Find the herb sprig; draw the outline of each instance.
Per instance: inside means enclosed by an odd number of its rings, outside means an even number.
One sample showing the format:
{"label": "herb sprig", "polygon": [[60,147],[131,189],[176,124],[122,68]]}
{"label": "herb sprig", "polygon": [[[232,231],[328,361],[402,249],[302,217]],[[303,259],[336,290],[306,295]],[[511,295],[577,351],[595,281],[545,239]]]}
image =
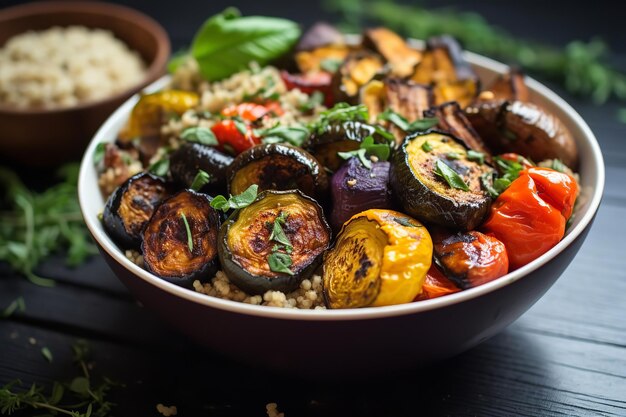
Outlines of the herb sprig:
{"label": "herb sprig", "polygon": [[[285,233],[283,228],[289,215],[286,211],[281,211],[272,224],[272,231],[269,237],[269,240],[278,243],[272,247],[272,253],[267,257],[268,265],[271,271],[275,272],[284,273],[290,275],[294,275],[294,272],[290,268],[293,262],[291,256],[289,255],[293,249],[291,242]],[[278,252],[283,249],[286,253]]]}
{"label": "herb sprig", "polygon": [[214,209],[226,212],[232,209],[240,209],[246,207],[251,204],[256,200],[258,193],[258,184],[252,184],[243,192],[235,196],[231,195],[228,199],[222,195],[218,195],[212,200],[210,204]]}
{"label": "herb sprig", "polygon": [[63,179],[61,183],[55,185],[40,193],[29,190],[14,172],[0,167],[0,184],[5,190],[4,199],[7,208],[0,212],[0,260],[8,262],[13,269],[27,277],[33,283],[44,286],[54,286],[54,281],[37,275],[34,270],[42,261],[55,251],[67,249],[67,264],[72,265],[80,264],[90,255],[97,253],[84,224],[77,200],[77,192],[78,164],[69,164],[60,168],[59,173]]}
{"label": "herb sprig", "polygon": [[356,156],[366,168],[371,169],[372,167],[372,161],[371,157],[373,156],[378,160],[387,161],[391,153],[391,143],[375,143],[373,136],[366,136],[361,143],[359,149],[353,151],[343,152],[338,152],[337,155],[346,160]]}
{"label": "herb sprig", "polygon": [[437,159],[435,166],[434,173],[443,178],[447,182],[450,187],[467,191],[470,189],[463,179],[459,174],[440,159]]}
{"label": "herb sprig", "polygon": [[437,117],[431,118],[426,118],[414,120],[413,122],[409,122],[406,118],[389,108],[377,116],[377,120],[385,120],[391,122],[404,131],[408,133],[420,131],[425,131],[437,125],[439,121]]}

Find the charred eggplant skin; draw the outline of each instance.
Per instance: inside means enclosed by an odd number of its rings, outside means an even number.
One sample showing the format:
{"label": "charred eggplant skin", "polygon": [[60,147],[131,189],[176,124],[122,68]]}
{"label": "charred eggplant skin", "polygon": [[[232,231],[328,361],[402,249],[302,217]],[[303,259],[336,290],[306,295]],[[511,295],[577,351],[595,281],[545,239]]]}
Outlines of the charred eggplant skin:
{"label": "charred eggplant skin", "polygon": [[283,190],[298,189],[305,194],[314,197],[321,197],[326,194],[328,187],[328,179],[325,171],[318,161],[310,154],[301,148],[280,143],[257,145],[239,154],[227,169],[228,189],[231,194],[238,194],[246,190],[251,185],[256,183],[259,187],[259,192],[270,189]]}
{"label": "charred eggplant skin", "polygon": [[[322,209],[316,201],[297,190],[280,191],[268,190],[259,194],[254,203],[233,213],[221,227],[218,239],[218,250],[220,262],[223,270],[232,282],[248,294],[263,294],[268,291],[290,292],[296,289],[301,281],[311,276],[322,261],[322,256],[330,244],[331,238],[331,231],[324,216]],[[273,223],[282,211],[287,212],[286,221],[282,227],[294,248],[288,255],[294,260],[291,268],[293,275],[272,271],[268,264],[267,256],[273,251],[276,242],[270,239]],[[236,236],[231,233],[242,233]]]}
{"label": "charred eggplant skin", "polygon": [[[103,212],[103,226],[108,235],[123,249],[138,249],[141,243],[143,230],[156,208],[170,193],[170,187],[164,179],[149,173],[144,172],[132,176],[121,185],[109,196]],[[134,214],[134,221],[128,217]]]}
{"label": "charred eggplant skin", "polygon": [[362,140],[371,135],[376,143],[387,143],[386,139],[378,133],[376,128],[372,125],[366,123],[355,121],[339,122],[330,123],[326,129],[322,132],[313,132],[305,146],[308,150],[319,162],[322,166],[327,168],[333,172],[337,170],[345,161],[336,154],[339,152],[346,152],[358,149]]}
{"label": "charred eggplant skin", "polygon": [[[390,175],[390,181],[393,190],[405,212],[422,221],[454,229],[471,230],[479,226],[487,214],[492,200],[482,188],[481,175],[493,173],[493,169],[489,166],[468,160],[466,148],[454,136],[434,130],[423,133],[416,133],[408,136],[400,148],[394,153]],[[435,173],[436,164],[439,159],[458,174],[468,187],[467,191],[451,187]],[[424,142],[428,142],[432,149],[425,150]]]}
{"label": "charred eggplant skin", "polygon": [[163,202],[156,211],[146,226],[141,247],[145,265],[148,271],[169,282],[191,289],[195,280],[206,282],[214,276],[218,268],[217,241],[220,225],[220,219],[217,211],[210,206],[210,199],[208,195],[190,190],[183,190]]}
{"label": "charred eggplant skin", "polygon": [[232,162],[234,158],[212,147],[196,143],[183,143],[177,150],[170,155],[170,172],[174,180],[186,188],[191,186],[199,170],[203,170],[209,174],[209,182],[204,186],[222,192],[223,185],[226,181],[226,172],[228,167]]}

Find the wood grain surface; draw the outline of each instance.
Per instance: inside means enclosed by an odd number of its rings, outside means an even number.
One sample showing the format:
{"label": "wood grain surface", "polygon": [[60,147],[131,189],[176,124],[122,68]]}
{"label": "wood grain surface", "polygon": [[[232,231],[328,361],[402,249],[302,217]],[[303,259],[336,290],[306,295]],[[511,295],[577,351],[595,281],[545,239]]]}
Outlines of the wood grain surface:
{"label": "wood grain surface", "polygon": [[[408,369],[401,374],[349,383],[329,369],[329,381],[306,381],[245,367],[199,347],[158,321],[151,313],[137,305],[99,256],[77,269],[66,268],[61,258],[53,258],[40,268],[40,273],[58,280],[58,285],[53,289],[35,286],[0,266],[0,309],[20,295],[26,300],[26,311],[0,321],[0,385],[16,378],[48,384],[54,380],[67,380],[78,374],[71,355],[71,346],[78,338],[88,339],[94,350],[94,375],[105,375],[126,384],[113,392],[116,416],[157,416],[156,403],[178,406],[178,416],[265,416],[265,404],[276,401],[287,417],[326,416],[510,416],[626,416],[626,257],[621,240],[626,234],[626,126],[617,120],[618,102],[597,107],[554,88],[580,112],[595,133],[603,149],[607,171],[607,183],[603,202],[591,231],[579,254],[552,289],[525,315],[500,334],[464,354],[426,369]],[[50,349],[55,359],[49,364],[40,353],[43,345]],[[503,6],[489,8],[489,2],[479,2],[488,11],[507,9]],[[165,27],[179,27],[181,23],[170,20]],[[575,29],[564,24],[564,30],[576,34]],[[135,6],[151,9],[146,1]],[[191,36],[179,31],[174,36]],[[280,348],[280,341],[270,341]]]}

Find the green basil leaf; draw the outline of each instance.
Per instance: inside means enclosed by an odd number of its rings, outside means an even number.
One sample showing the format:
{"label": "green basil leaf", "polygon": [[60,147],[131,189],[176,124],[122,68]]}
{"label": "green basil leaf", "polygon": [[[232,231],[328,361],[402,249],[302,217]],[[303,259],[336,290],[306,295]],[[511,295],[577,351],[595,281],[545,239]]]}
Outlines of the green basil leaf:
{"label": "green basil leaf", "polygon": [[88,395],[88,393],[90,389],[90,384],[89,379],[88,379],[84,377],[76,377],[70,382],[69,389],[74,392],[78,394],[84,395]]}
{"label": "green basil leaf", "polygon": [[468,150],[467,153],[467,159],[470,161],[476,162],[481,165],[485,162],[485,157],[484,153],[472,150]]}
{"label": "green basil leaf", "polygon": [[276,252],[270,254],[267,258],[268,264],[271,271],[275,272],[284,273],[290,275],[294,275],[293,271],[289,268],[292,264],[292,258],[287,254]]}
{"label": "green basil leaf", "polygon": [[380,120],[386,120],[394,124],[401,129],[407,133],[419,131],[424,131],[438,124],[439,121],[438,118],[428,118],[420,119],[410,122],[404,117],[391,109],[387,109],[376,117]]}
{"label": "green basil leaf", "polygon": [[482,174],[480,178],[482,188],[485,189],[490,196],[495,199],[499,196],[500,192],[497,191],[492,185],[492,179],[493,177],[491,173],[487,172],[483,174]]}
{"label": "green basil leaf", "polygon": [[191,48],[191,53],[198,63],[201,74],[205,79],[212,81],[222,79],[246,68],[252,60],[262,66],[288,52],[301,35],[299,25],[289,20],[277,18],[256,16],[241,17],[237,10],[231,8],[207,20],[195,36]]}
{"label": "green basil leaf", "polygon": [[168,174],[169,170],[170,162],[168,157],[161,159],[154,163],[148,167],[148,171],[158,176],[164,177]]}
{"label": "green basil leaf", "polygon": [[437,159],[434,173],[444,178],[443,179],[447,182],[450,187],[466,191],[470,190],[468,186],[456,171],[455,171],[440,159]]}
{"label": "green basil leaf", "polygon": [[274,221],[273,225],[273,229],[268,239],[279,243],[285,246],[285,248],[293,248],[293,247],[289,239],[285,233],[282,227],[286,220],[288,213],[282,211]]}
{"label": "green basil leaf", "polygon": [[53,361],[53,356],[49,348],[44,346],[44,347],[41,348],[41,353],[44,358],[50,363]]}
{"label": "green basil leaf", "polygon": [[313,123],[309,126],[311,130],[316,132],[319,134],[323,134],[327,129],[330,123],[338,123],[350,121],[359,121],[363,122],[369,119],[369,112],[366,106],[362,104],[352,106],[344,102],[335,104],[337,105],[321,113],[317,121]]}
{"label": "green basil leaf", "polygon": [[94,165],[96,165],[100,163],[104,158],[107,143],[98,143],[94,152],[93,157],[93,161]]}
{"label": "green basil leaf", "polygon": [[230,196],[229,202],[230,208],[237,209],[246,207],[256,200],[258,193],[258,184],[253,184],[240,194],[235,196]]}
{"label": "green basil leaf", "polygon": [[310,134],[307,128],[291,126],[293,127],[276,126],[271,128],[255,132],[261,137],[263,143],[286,143],[300,147],[308,138]]}
{"label": "green basil leaf", "polygon": [[417,120],[409,124],[407,132],[425,131],[437,125],[440,119],[436,118],[425,118]]}
{"label": "green basil leaf", "polygon": [[210,174],[202,170],[198,170],[198,172],[194,178],[194,179],[190,187],[193,191],[198,191],[205,185],[209,182],[211,178]]}
{"label": "green basil leaf", "polygon": [[368,136],[364,138],[360,146],[360,148],[365,150],[367,154],[371,155],[375,155],[379,160],[383,161],[387,161],[391,153],[390,143],[377,144],[379,143],[374,143],[374,139],[372,136]]}
{"label": "green basil leaf", "polygon": [[195,126],[197,127],[190,127],[184,130],[181,134],[181,139],[191,142],[194,142],[209,146],[214,146],[218,145],[217,138],[210,128]]}
{"label": "green basil leaf", "polygon": [[230,205],[228,201],[225,197],[221,195],[218,195],[212,199],[210,204],[214,209],[226,212],[230,209]]}
{"label": "green basil leaf", "polygon": [[188,247],[190,252],[193,252],[193,239],[189,224],[186,217],[184,213],[181,213],[181,217],[184,223],[186,231]]}

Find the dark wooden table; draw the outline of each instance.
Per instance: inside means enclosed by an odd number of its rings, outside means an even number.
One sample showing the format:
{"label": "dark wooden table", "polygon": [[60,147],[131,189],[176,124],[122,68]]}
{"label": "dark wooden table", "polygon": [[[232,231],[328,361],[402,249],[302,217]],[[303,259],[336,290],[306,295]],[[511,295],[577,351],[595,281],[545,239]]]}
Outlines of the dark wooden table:
{"label": "dark wooden table", "polygon": [[[61,258],[53,258],[39,269],[41,273],[59,281],[55,289],[35,286],[4,268],[0,268],[0,308],[22,295],[28,305],[25,312],[0,321],[0,385],[16,378],[48,384],[55,380],[66,380],[77,374],[70,347],[79,338],[88,339],[94,351],[94,373],[124,382],[125,386],[112,392],[116,416],[157,416],[156,404],[177,405],[179,416],[264,416],[266,403],[276,402],[287,417],[339,415],[357,416],[460,415],[490,416],[495,415],[626,415],[626,257],[621,239],[626,235],[626,126],[616,120],[617,102],[599,107],[570,96],[555,88],[581,113],[596,134],[604,152],[607,171],[605,197],[592,230],[575,260],[554,287],[524,316],[500,334],[468,352],[426,369],[407,369],[404,374],[347,383],[337,376],[328,381],[311,381],[277,375],[237,364],[197,345],[163,325],[153,315],[136,304],[99,256],[76,269],[68,269]],[[586,29],[562,21],[546,35],[515,24],[516,17],[496,2],[482,1],[476,7],[504,27],[510,21],[519,33],[538,38],[558,40],[579,37]],[[142,8],[163,21],[177,44],[189,39],[200,18],[191,16],[188,8],[180,12],[192,22],[186,26],[151,2],[136,1],[133,6]],[[284,15],[311,20],[310,5],[296,11],[291,7]],[[49,364],[40,352],[43,345],[50,349],[55,359]],[[213,5],[203,16],[221,7]],[[538,17],[539,25],[551,16]]]}

